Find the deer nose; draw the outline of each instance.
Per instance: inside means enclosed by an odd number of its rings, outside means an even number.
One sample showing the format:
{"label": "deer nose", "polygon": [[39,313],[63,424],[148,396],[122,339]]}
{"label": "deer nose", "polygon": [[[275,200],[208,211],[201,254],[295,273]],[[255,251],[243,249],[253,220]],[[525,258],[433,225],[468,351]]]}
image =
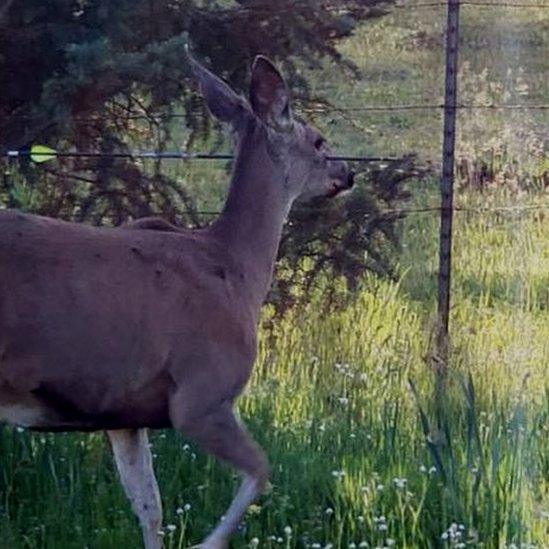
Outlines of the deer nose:
{"label": "deer nose", "polygon": [[348,188],[352,188],[355,182],[355,172],[351,170],[352,171],[349,171],[347,179],[347,186]]}

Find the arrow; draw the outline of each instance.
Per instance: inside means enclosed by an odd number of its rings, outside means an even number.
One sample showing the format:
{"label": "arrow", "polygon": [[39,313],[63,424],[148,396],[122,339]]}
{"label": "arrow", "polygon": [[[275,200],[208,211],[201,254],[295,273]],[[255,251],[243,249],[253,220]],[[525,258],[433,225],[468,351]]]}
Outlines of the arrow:
{"label": "arrow", "polygon": [[[234,158],[233,154],[221,153],[195,153],[183,151],[160,152],[154,151],[105,152],[56,151],[56,150],[44,145],[33,145],[30,150],[10,150],[0,154],[1,157],[15,158],[20,157],[29,157],[34,163],[40,163],[52,160],[60,157],[83,158],[128,158],[161,159],[204,160],[230,160]],[[363,156],[328,156],[327,160],[333,160],[361,162],[389,162],[401,160],[402,158],[374,156],[369,157]]]}

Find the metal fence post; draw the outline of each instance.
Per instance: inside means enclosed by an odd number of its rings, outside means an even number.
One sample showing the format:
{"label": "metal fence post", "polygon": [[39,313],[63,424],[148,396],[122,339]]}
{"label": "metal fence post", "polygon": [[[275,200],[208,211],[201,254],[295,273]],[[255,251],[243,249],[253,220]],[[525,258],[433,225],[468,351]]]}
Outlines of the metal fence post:
{"label": "metal fence post", "polygon": [[443,145],[442,176],[440,185],[441,197],[440,239],[439,246],[438,306],[438,315],[437,352],[442,368],[446,368],[448,358],[449,338],[449,320],[450,306],[452,233],[453,215],[454,161],[455,141],[455,131],[457,96],[457,84],[459,33],[459,16],[460,0],[448,0],[447,11],[446,50],[446,60]]}

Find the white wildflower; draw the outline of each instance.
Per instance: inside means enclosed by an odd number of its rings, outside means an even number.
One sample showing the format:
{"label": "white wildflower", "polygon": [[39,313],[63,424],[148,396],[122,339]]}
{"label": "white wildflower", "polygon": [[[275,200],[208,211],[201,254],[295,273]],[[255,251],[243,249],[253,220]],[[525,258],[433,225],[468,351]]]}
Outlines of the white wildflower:
{"label": "white wildflower", "polygon": [[441,539],[446,541],[447,540],[451,542],[454,545],[461,541],[462,536],[465,530],[465,526],[462,524],[458,524],[453,521],[447,530],[441,534]]}

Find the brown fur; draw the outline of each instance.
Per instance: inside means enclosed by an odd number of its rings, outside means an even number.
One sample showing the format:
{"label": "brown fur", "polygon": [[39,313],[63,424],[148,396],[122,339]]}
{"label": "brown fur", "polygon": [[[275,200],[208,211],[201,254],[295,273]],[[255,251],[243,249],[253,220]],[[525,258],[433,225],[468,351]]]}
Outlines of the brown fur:
{"label": "brown fur", "polygon": [[13,212],[0,212],[0,395],[7,391],[31,402],[35,400],[47,413],[37,428],[99,429],[125,427],[169,426],[168,403],[178,385],[189,383],[199,388],[206,364],[208,378],[224,379],[214,399],[234,398],[244,384],[255,354],[254,318],[246,302],[247,292],[241,268],[221,242],[203,232],[95,228]]}

